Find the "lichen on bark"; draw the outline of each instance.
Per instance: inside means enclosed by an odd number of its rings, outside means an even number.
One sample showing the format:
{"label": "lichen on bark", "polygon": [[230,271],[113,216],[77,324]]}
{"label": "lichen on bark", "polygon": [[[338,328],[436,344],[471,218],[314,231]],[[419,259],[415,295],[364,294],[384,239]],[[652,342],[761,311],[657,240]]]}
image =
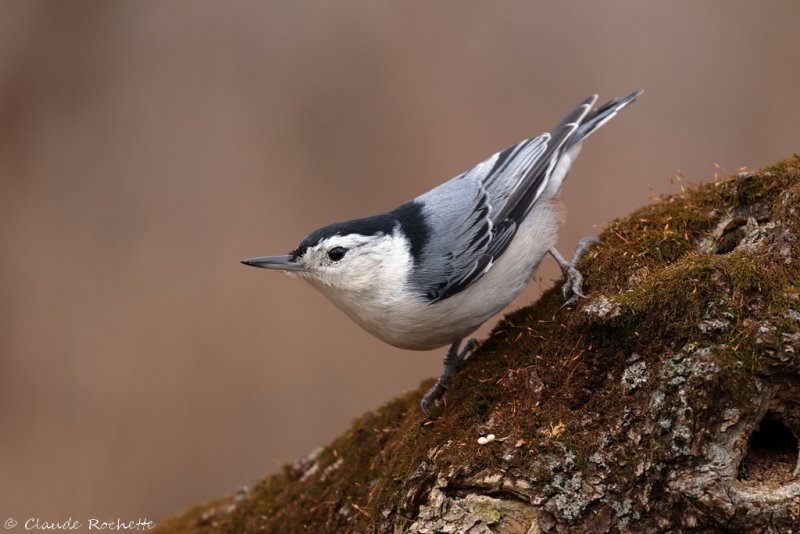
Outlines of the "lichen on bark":
{"label": "lichen on bark", "polygon": [[[506,316],[472,356],[430,421],[424,421],[417,404],[430,382],[360,418],[333,443],[230,498],[200,506],[161,525],[162,532],[470,532],[783,532],[800,527],[800,482],[798,464],[800,404],[800,156],[755,172],[748,172],[664,198],[610,224],[581,264],[588,296],[573,309],[562,309],[559,290],[550,290],[533,305]],[[490,433],[497,438],[482,445],[476,440]]]}

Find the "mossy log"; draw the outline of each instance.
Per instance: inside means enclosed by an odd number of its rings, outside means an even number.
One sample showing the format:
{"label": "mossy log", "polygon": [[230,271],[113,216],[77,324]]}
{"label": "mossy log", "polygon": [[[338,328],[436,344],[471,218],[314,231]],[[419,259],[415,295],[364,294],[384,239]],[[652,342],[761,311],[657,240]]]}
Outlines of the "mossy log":
{"label": "mossy log", "polygon": [[555,287],[533,305],[508,315],[479,347],[427,422],[419,410],[420,398],[431,382],[357,419],[349,430],[329,445],[232,497],[204,505],[161,524],[160,532],[363,532],[367,533],[704,532],[798,532],[800,528],[800,482],[798,464],[800,410],[800,156],[772,166],[687,190],[659,200],[610,225],[581,263],[587,295],[574,309],[563,309],[560,291]]}

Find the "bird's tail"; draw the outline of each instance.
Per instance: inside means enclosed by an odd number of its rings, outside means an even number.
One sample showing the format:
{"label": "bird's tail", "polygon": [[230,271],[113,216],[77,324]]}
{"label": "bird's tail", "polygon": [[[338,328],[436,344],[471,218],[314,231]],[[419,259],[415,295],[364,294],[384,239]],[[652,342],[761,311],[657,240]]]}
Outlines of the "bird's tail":
{"label": "bird's tail", "polygon": [[570,140],[569,145],[576,145],[581,143],[596,130],[602,126],[616,115],[619,111],[627,106],[643,94],[644,90],[639,90],[627,96],[610,101],[587,114],[575,133]]}
{"label": "bird's tail", "polygon": [[592,111],[588,111],[596,101],[597,95],[589,97],[571,112],[553,131],[553,136],[557,132],[566,132],[567,139],[562,139],[556,151],[556,164],[551,174],[544,194],[550,196],[557,194],[572,164],[579,155],[584,140],[642,94],[644,90],[639,90],[625,97],[613,100]]}

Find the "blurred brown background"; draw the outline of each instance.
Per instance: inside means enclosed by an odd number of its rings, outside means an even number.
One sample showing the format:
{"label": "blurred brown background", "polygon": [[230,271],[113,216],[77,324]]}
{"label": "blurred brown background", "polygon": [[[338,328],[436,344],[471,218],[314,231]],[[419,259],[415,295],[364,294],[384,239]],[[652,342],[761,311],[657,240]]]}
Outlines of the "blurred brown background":
{"label": "blurred brown background", "polygon": [[[335,437],[355,416],[438,374],[442,351],[414,353],[385,346],[355,326],[311,288],[281,275],[240,266],[239,258],[288,252],[312,228],[338,220],[385,211],[458,173],[504,146],[549,128],[580,99],[597,91],[603,100],[643,87],[648,93],[589,141],[563,192],[570,214],[560,245],[568,253],[576,240],[675,186],[668,179],[682,169],[688,181],[711,181],[717,168],[760,167],[800,149],[799,3],[795,2],[440,2],[436,3],[275,1],[271,2],[99,2],[3,1],[0,11],[0,518],[163,517],[196,502],[229,493]],[[526,304],[559,275],[548,258],[537,281],[514,306]]]}

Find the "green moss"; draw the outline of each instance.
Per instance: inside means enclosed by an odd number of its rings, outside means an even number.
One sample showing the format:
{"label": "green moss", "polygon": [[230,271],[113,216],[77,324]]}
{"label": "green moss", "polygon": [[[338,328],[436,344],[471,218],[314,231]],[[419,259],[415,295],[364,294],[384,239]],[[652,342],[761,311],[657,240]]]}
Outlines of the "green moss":
{"label": "green moss", "polygon": [[[786,310],[799,307],[796,295],[800,289],[798,261],[784,262],[779,247],[767,247],[768,254],[753,254],[734,246],[743,232],[735,224],[725,231],[726,220],[777,221],[800,237],[800,156],[749,175],[696,187],[643,208],[612,224],[600,235],[602,241],[581,262],[589,296],[577,309],[564,309],[558,288],[546,292],[534,305],[514,312],[501,321],[458,376],[432,421],[424,421],[418,407],[421,396],[432,382],[357,419],[351,428],[303,467],[287,467],[237,498],[200,507],[169,523],[164,532],[370,532],[381,522],[413,517],[436,473],[452,468],[466,476],[490,469],[522,473],[543,492],[555,492],[554,473],[598,471],[624,495],[642,470],[660,471],[664,464],[702,444],[702,429],[716,423],[724,405],[752,411],[756,375],[767,373],[770,363],[755,335],[765,316],[782,329],[792,326]],[[584,312],[584,306],[601,294],[614,301],[620,310],[616,317],[599,319]],[[633,389],[625,389],[620,379],[633,360],[644,362],[647,380]],[[701,384],[687,412],[680,392],[683,384]],[[489,431],[502,439],[482,447],[476,438]],[[791,255],[799,259],[797,243],[790,242]],[[615,463],[604,472],[602,462]]]}

